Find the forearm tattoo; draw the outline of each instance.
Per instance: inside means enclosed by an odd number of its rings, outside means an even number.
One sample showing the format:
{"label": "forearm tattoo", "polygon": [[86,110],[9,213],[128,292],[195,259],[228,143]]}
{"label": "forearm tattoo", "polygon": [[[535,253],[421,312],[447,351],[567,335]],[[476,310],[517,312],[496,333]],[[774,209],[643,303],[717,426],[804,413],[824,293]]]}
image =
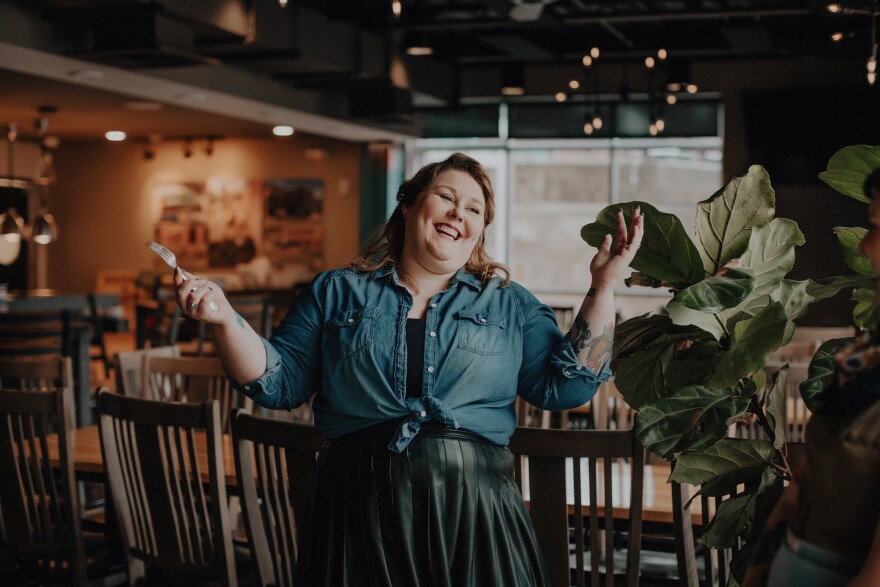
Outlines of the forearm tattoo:
{"label": "forearm tattoo", "polygon": [[613,324],[606,327],[604,333],[594,337],[591,332],[589,324],[581,314],[577,314],[568,335],[579,362],[597,374],[611,358],[614,328]]}
{"label": "forearm tattoo", "polygon": [[245,321],[242,316],[238,313],[236,313],[235,316],[236,320],[240,327],[244,329],[246,324]]}

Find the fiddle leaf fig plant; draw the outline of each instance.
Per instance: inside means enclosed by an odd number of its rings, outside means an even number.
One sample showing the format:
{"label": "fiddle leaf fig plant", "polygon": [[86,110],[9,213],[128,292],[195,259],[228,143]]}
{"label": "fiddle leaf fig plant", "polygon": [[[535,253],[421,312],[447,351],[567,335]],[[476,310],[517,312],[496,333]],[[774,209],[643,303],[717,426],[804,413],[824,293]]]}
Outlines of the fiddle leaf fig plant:
{"label": "fiddle leaf fig plant", "polygon": [[[668,289],[672,295],[663,314],[640,316],[623,322],[616,327],[613,355],[616,387],[636,413],[634,431],[648,450],[674,462],[671,480],[696,484],[706,495],[726,495],[743,483],[747,489],[723,503],[701,538],[707,546],[721,548],[742,540],[747,544],[732,564],[735,582],[741,579],[754,541],[791,472],[786,456],[782,416],[787,368],[768,374],[765,369],[772,354],[792,339],[795,319],[803,315],[810,304],[847,288],[872,287],[872,280],[855,246],[849,246],[855,275],[798,281],[785,279],[795,262],[795,249],[806,242],[795,221],[775,217],[775,194],[765,169],[753,165],[744,176],[738,177],[697,206],[695,236],[691,240],[677,216],[662,212],[644,201],[610,205],[580,231],[583,239],[598,248],[606,234],[616,235],[616,213],[620,209],[629,223],[637,206],[644,216],[644,240],[631,265],[635,271],[626,284]],[[729,425],[742,420],[758,422],[767,439],[728,438]],[[827,180],[851,190],[857,180],[845,170],[845,160]],[[858,230],[840,230],[838,238],[850,244],[859,237]],[[813,384],[822,385],[824,372]],[[855,158],[864,161],[864,152]]]}
{"label": "fiddle leaf fig plant", "polygon": [[[819,178],[841,194],[867,204],[870,200],[865,193],[865,182],[871,174],[880,168],[880,146],[852,145],[841,149],[834,154],[829,161],[827,170],[819,174]],[[859,250],[859,245],[866,232],[865,228],[835,227],[835,232],[844,255],[844,261],[856,274],[869,276],[874,274],[869,261]],[[873,302],[876,288],[873,282],[853,292],[853,299],[856,303],[853,313],[854,324],[863,328],[871,328],[877,325],[880,316]]]}

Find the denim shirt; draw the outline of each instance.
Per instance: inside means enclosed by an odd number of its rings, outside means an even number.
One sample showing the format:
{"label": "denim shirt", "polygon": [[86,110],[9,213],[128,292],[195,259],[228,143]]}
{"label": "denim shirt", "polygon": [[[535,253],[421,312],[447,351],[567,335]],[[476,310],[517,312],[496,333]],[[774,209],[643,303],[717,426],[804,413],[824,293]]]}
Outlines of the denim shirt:
{"label": "denim shirt", "polygon": [[459,270],[447,289],[430,298],[426,319],[422,397],[406,397],[406,319],[414,300],[392,266],[372,272],[340,269],[320,274],[297,298],[271,340],[263,340],[267,355],[267,370],[258,380],[234,387],[263,407],[278,409],[294,409],[316,394],[313,404],[316,425],[325,437],[332,438],[389,420],[403,420],[388,447],[400,453],[420,429],[422,423],[432,419],[450,427],[466,429],[498,445],[506,445],[516,425],[514,405],[517,394],[541,409],[558,410],[581,406],[593,396],[600,382],[608,379],[611,370],[607,364],[598,375],[579,363],[569,340],[559,331],[553,311],[516,282],[502,288],[500,278],[482,285],[478,276]]}

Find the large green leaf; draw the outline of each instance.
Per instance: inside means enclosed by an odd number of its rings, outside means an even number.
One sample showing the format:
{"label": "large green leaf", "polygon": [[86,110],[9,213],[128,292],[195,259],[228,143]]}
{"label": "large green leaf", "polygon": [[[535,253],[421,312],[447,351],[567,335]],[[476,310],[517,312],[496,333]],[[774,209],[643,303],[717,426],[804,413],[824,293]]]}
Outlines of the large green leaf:
{"label": "large green leaf", "polygon": [[668,302],[666,309],[670,318],[674,324],[684,327],[697,327],[711,334],[715,339],[720,341],[727,334],[723,324],[726,311],[719,314],[710,314],[690,309],[675,300]]}
{"label": "large green leaf", "polygon": [[776,218],[768,224],[754,227],[751,234],[747,251],[742,255],[741,260],[745,266],[753,271],[756,279],[753,295],[757,296],[769,294],[792,268],[795,261],[795,246],[802,246],[806,240],[794,221],[782,218]]}
{"label": "large green leaf", "polygon": [[711,314],[717,314],[724,310],[737,306],[752,292],[756,282],[754,274],[750,269],[730,269],[721,275],[712,276],[677,293],[673,299],[687,308]]}
{"label": "large green leaf", "polygon": [[715,372],[709,382],[712,387],[729,387],[735,385],[738,380],[748,376],[765,366],[771,354],[781,346],[788,321],[781,303],[774,302],[767,306],[753,318],[736,323],[733,334],[733,342],[729,350],[721,355]]}
{"label": "large green leaf", "polygon": [[635,418],[635,431],[644,446],[654,453],[667,458],[686,450],[700,450],[713,445],[726,436],[728,422],[746,412],[751,398],[737,387],[718,389],[700,385],[694,385],[675,390],[665,397],[648,402],[642,405]]}
{"label": "large green leaf", "polygon": [[685,341],[676,345],[676,352],[665,368],[666,387],[666,394],[684,386],[704,383],[715,370],[720,350],[719,344],[714,339],[704,332],[700,331],[703,338],[696,340],[686,349],[679,349],[683,345],[691,341]]}
{"label": "large green leaf", "polygon": [[859,245],[864,237],[867,233],[867,229],[860,227],[835,227],[834,230],[844,254],[844,260],[849,268],[859,274],[866,275],[873,275],[873,269],[869,259],[859,251]]}
{"label": "large green leaf", "polygon": [[705,528],[700,540],[706,546],[717,549],[732,548],[736,545],[737,537],[747,531],[754,517],[756,494],[749,493],[727,499],[720,504],[714,518]]}
{"label": "large green leaf", "polygon": [[726,325],[732,325],[756,315],[771,302],[770,292],[778,288],[782,279],[793,266],[795,257],[794,247],[804,243],[803,236],[795,223],[786,219],[775,219],[768,224],[753,228],[748,248],[741,258],[743,264],[755,273],[756,283],[752,292],[740,305],[723,311],[716,316],[692,310],[673,300],[668,304],[667,309],[670,317],[675,324],[697,326],[710,333],[719,341],[726,333]]}
{"label": "large green leaf", "polygon": [[[676,379],[680,384],[682,376],[690,383],[699,380],[712,370],[711,360],[705,358],[718,350],[716,344],[700,356],[689,350],[695,342],[708,339],[708,334],[697,328],[676,326],[665,316],[643,316],[624,321],[616,328],[613,353],[614,358],[615,384],[629,405],[637,410],[644,402],[665,396],[669,385],[669,370],[681,367],[687,361],[684,371],[676,375]],[[683,346],[683,350],[676,349]]]}
{"label": "large green leaf", "polygon": [[732,259],[741,257],[747,249],[752,228],[769,223],[774,216],[775,196],[767,172],[760,166],[755,165],[750,167],[746,175],[734,179],[708,199],[699,204],[696,219],[696,234],[697,248],[702,259],[705,272],[714,276],[722,266]]}
{"label": "large green leaf", "polygon": [[640,247],[631,264],[632,268],[654,279],[667,284],[676,289],[682,289],[701,280],[705,276],[698,252],[676,215],[661,212],[651,205],[643,202],[627,202],[606,207],[598,214],[596,222],[583,226],[580,237],[594,247],[599,247],[607,234],[611,234],[615,242],[617,237],[617,211],[622,210],[628,226],[631,221],[633,209],[638,205],[644,218],[644,236]]}
{"label": "large green leaf", "polygon": [[733,488],[749,479],[759,477],[764,468],[772,463],[775,453],[773,446],[768,441],[733,438],[724,438],[716,444],[699,452],[688,451],[678,455],[669,480],[694,485],[702,485],[721,477],[729,477]]}
{"label": "large green leaf", "polygon": [[857,303],[853,310],[853,315],[854,323],[859,327],[865,329],[871,329],[875,327],[880,319],[880,310],[875,302],[876,292],[873,288],[860,288],[853,291],[852,299]]}
{"label": "large green leaf", "polygon": [[852,338],[829,339],[821,344],[810,363],[807,378],[801,383],[799,388],[801,396],[809,410],[814,411],[822,406],[822,394],[834,382],[836,367],[835,354],[853,342]]}
{"label": "large green leaf", "polygon": [[832,188],[845,195],[866,203],[870,201],[864,192],[864,184],[870,174],[880,168],[880,147],[863,145],[855,145],[842,148],[831,157],[826,171],[819,174],[819,178]]}
{"label": "large green leaf", "polygon": [[783,368],[778,371],[773,385],[767,397],[766,406],[766,416],[773,429],[773,447],[778,450],[781,449],[785,442],[785,424],[784,415],[786,407],[785,383],[787,378],[789,369],[787,363]]}
{"label": "large green leaf", "polygon": [[849,287],[858,288],[873,288],[874,280],[871,276],[857,275],[839,276],[814,280],[795,281],[791,280],[782,280],[777,287],[771,294],[771,298],[782,303],[789,319],[794,320],[804,315],[809,305],[815,301],[831,297],[840,291]]}

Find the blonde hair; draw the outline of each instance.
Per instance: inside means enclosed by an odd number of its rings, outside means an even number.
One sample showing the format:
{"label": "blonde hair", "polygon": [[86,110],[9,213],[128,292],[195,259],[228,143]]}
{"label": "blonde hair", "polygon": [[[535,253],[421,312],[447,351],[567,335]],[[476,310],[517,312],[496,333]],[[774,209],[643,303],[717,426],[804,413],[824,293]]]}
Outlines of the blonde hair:
{"label": "blonde hair", "polygon": [[[484,285],[493,278],[499,277],[503,278],[502,288],[510,283],[509,271],[503,264],[493,261],[485,249],[485,227],[489,226],[494,218],[494,194],[490,180],[484,169],[478,161],[461,153],[454,153],[445,160],[428,165],[422,168],[410,179],[402,183],[398,191],[397,198],[398,204],[378,236],[369,242],[352,262],[352,267],[361,271],[374,271],[392,264],[399,270],[399,266],[404,246],[405,219],[402,209],[414,206],[427,189],[432,186],[438,175],[447,170],[461,171],[473,178],[481,188],[485,200],[484,217],[484,230],[464,267],[465,271],[479,276]],[[407,276],[401,276],[405,281]]]}

